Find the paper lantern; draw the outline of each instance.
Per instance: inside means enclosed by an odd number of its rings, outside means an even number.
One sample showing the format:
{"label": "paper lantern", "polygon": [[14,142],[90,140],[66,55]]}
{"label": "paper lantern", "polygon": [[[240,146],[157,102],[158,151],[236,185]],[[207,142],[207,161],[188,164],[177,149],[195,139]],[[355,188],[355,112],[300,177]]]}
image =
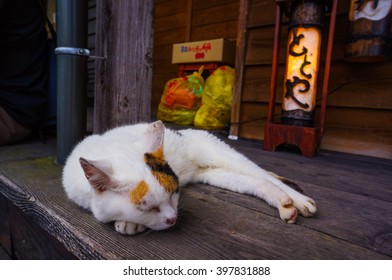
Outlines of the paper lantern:
{"label": "paper lantern", "polygon": [[322,36],[321,31],[324,16],[323,1],[297,1],[292,3],[286,57],[286,69],[284,79],[284,90],[282,106],[282,123],[291,125],[312,126],[316,100],[317,80],[319,69],[319,62]]}
{"label": "paper lantern", "polygon": [[[274,151],[280,144],[290,144],[298,146],[304,156],[313,156],[319,146],[324,129],[326,104],[329,75],[337,8],[337,0],[328,1],[316,0],[276,0],[277,4],[273,56],[269,105],[266,126],[264,136],[264,150]],[[283,86],[283,93],[281,123],[276,123],[274,117],[276,99],[277,77],[279,57],[281,26],[283,13],[290,15],[289,28],[289,33],[287,41],[286,64]],[[328,11],[329,21],[327,47],[325,54],[324,75],[321,86],[322,90],[321,97],[320,120],[318,124],[314,125],[314,119],[316,104],[317,83],[319,74],[320,62],[320,54],[322,43],[322,33],[325,11]]]}

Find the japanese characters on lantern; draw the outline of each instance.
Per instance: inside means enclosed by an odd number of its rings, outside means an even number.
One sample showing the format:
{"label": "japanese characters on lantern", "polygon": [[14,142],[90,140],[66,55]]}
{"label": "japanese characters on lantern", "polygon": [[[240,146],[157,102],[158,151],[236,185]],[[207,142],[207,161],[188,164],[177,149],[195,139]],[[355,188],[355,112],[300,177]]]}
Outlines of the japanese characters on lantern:
{"label": "japanese characters on lantern", "polygon": [[319,63],[321,40],[321,34],[320,30],[315,28],[298,27],[290,30],[288,41],[286,67],[284,82],[283,115],[286,116],[291,113],[284,113],[287,111],[300,110],[306,112],[302,115],[310,115],[314,111],[316,100],[317,79]]}

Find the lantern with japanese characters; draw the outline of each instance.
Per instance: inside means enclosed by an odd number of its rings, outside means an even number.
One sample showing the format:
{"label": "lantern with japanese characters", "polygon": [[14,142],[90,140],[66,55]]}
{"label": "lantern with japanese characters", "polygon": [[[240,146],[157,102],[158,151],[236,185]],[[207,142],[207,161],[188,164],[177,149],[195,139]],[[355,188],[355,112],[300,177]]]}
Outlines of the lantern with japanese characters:
{"label": "lantern with japanese characters", "polygon": [[319,65],[322,34],[322,25],[325,5],[324,1],[318,0],[310,1],[305,0],[301,1],[292,1],[291,6],[291,12],[287,45],[286,62],[286,68],[284,78],[284,87],[282,107],[282,115],[281,119],[283,124],[299,126],[313,126],[313,121],[316,102],[317,80],[319,69]]}

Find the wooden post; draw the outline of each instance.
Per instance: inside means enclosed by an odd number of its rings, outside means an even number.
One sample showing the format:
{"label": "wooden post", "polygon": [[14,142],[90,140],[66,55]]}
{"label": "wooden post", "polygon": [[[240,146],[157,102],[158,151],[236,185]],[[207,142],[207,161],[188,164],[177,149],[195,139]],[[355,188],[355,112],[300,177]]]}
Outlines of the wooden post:
{"label": "wooden post", "polygon": [[96,61],[95,94],[95,105],[93,132],[100,133],[117,126],[145,121],[150,121],[151,105],[153,36],[153,22],[154,0],[141,1],[137,0],[120,0],[116,1],[104,0],[97,0],[96,41],[96,55],[107,59]]}
{"label": "wooden post", "polygon": [[246,51],[247,29],[247,25],[249,5],[249,0],[240,0],[239,16],[238,25],[237,36],[236,49],[235,72],[235,82],[233,90],[233,96],[231,116],[230,136],[228,137],[231,139],[238,139],[239,131],[240,114],[241,106],[242,88],[243,84],[244,66],[245,57]]}

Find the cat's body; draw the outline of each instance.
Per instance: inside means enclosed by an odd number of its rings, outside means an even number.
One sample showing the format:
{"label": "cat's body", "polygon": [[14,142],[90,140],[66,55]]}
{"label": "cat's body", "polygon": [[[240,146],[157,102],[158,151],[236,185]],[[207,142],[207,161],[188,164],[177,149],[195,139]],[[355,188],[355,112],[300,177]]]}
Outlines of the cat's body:
{"label": "cat's body", "polygon": [[277,176],[262,169],[245,157],[212,135],[204,131],[190,129],[177,132],[167,129],[159,122],[120,127],[99,135],[90,136],[77,145],[67,160],[63,174],[63,184],[68,197],[84,208],[91,210],[96,218],[104,223],[114,221],[116,230],[124,234],[134,234],[149,228],[156,230],[166,229],[176,223],[179,193],[177,188],[193,182],[205,183],[240,193],[250,194],[263,199],[279,210],[280,216],[284,221],[291,223],[295,221],[298,209],[303,216],[311,216],[317,211],[313,200],[295,191],[280,181]]}

